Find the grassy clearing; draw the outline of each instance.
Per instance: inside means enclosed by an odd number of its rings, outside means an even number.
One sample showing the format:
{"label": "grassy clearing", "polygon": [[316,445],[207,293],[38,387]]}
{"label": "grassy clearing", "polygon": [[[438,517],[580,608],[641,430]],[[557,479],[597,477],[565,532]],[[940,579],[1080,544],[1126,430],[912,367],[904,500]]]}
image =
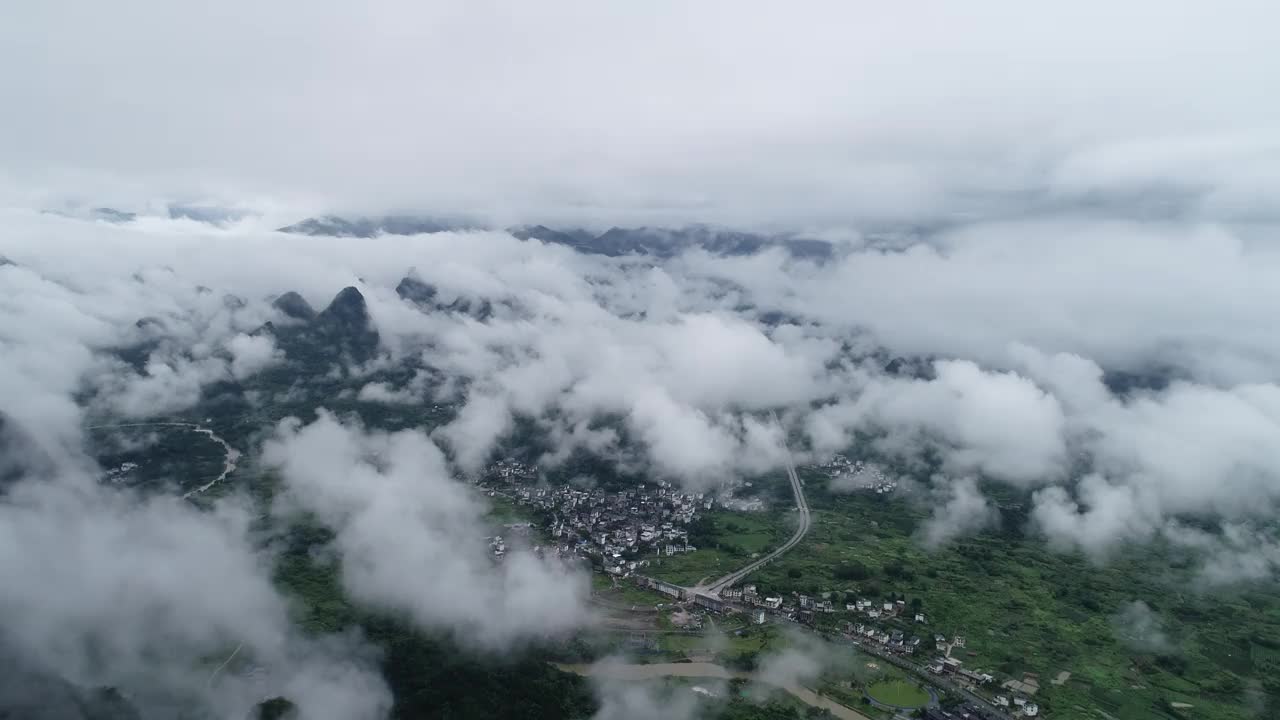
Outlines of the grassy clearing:
{"label": "grassy clearing", "polygon": [[866,693],[874,700],[878,702],[903,708],[914,708],[921,707],[927,704],[930,698],[927,692],[915,684],[902,680],[888,680],[875,683],[867,687]]}
{"label": "grassy clearing", "polygon": [[746,555],[767,552],[783,542],[792,530],[789,526],[795,520],[776,513],[742,513],[722,511],[711,514],[711,521],[717,532],[718,547]]}
{"label": "grassy clearing", "polygon": [[598,573],[592,573],[592,590],[601,600],[616,605],[627,605],[651,607],[660,604],[666,604],[674,601],[671,597],[650,589],[638,587],[632,580],[620,580],[616,582],[609,576]]}
{"label": "grassy clearing", "polygon": [[645,569],[646,573],[658,578],[681,585],[693,585],[704,579],[715,578],[743,565],[749,556],[712,549],[703,549],[689,554],[657,558],[652,558],[650,566]]}
{"label": "grassy clearing", "polygon": [[646,574],[682,585],[693,585],[704,579],[719,577],[747,563],[755,556],[781,544],[792,532],[795,519],[787,516],[769,512],[747,513],[718,510],[707,513],[702,528],[697,537],[691,537],[691,542],[700,550],[682,555],[650,558],[650,566],[645,570]]}
{"label": "grassy clearing", "polygon": [[709,657],[730,667],[752,668],[760,656],[783,649],[789,644],[789,637],[775,626],[765,625],[748,627],[740,630],[727,632],[711,629],[698,633],[663,635],[659,641],[661,650],[675,660],[694,657],[705,658]]}
{"label": "grassy clearing", "polygon": [[513,500],[501,495],[496,495],[492,497],[484,497],[489,507],[485,517],[491,524],[500,525],[524,522],[530,522],[532,518],[528,508],[520,505]]}

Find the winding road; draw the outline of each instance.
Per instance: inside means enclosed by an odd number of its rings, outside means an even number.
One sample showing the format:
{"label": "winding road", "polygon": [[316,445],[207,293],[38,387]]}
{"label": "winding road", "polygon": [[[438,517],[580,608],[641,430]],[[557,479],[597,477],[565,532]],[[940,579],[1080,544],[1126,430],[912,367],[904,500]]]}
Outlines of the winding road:
{"label": "winding road", "polygon": [[[811,516],[801,481],[796,470],[792,456],[787,445],[784,430],[782,441],[785,457],[787,474],[791,484],[799,517],[799,524],[794,534],[784,543],[766,555],[739,569],[704,585],[699,585],[688,590],[696,595],[700,594],[718,598],[720,592],[736,583],[788,551],[798,544],[809,531],[811,524]],[[781,425],[775,411],[771,413],[773,421],[781,430]]]}
{"label": "winding road", "polygon": [[129,423],[88,426],[88,429],[100,429],[159,426],[164,427],[182,427],[207,436],[213,441],[221,445],[224,451],[224,464],[221,474],[204,484],[183,494],[182,499],[188,499],[194,495],[203,493],[224,479],[236,469],[238,461],[241,455],[240,451],[234,448],[210,428],[195,423],[177,422],[150,422],[148,423]]}

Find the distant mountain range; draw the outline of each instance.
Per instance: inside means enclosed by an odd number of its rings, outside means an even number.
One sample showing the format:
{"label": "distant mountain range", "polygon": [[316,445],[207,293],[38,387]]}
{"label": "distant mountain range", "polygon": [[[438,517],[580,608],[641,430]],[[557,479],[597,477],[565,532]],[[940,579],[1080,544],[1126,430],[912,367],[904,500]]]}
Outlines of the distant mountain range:
{"label": "distant mountain range", "polygon": [[[635,254],[663,258],[672,257],[690,249],[699,248],[716,255],[747,255],[778,246],[796,257],[826,261],[834,252],[829,242],[785,234],[757,234],[695,225],[678,228],[639,227],[635,228],[614,227],[602,233],[576,228],[555,229],[544,225],[517,225],[505,230],[521,240],[533,240],[570,247],[579,252],[615,257]],[[314,217],[279,229],[280,232],[306,235],[369,238],[384,234],[408,235],[484,229],[476,224],[420,217],[398,216],[347,218],[332,216]]]}
{"label": "distant mountain range", "polygon": [[[222,226],[245,218],[249,213],[238,209],[207,205],[169,204],[160,212],[152,212],[148,214],[175,219],[185,219],[217,226]],[[118,224],[131,223],[144,215],[137,212],[108,207],[91,207],[68,209],[47,209],[42,212],[67,217]]]}
{"label": "distant mountain range", "polygon": [[[820,262],[830,259],[834,253],[833,243],[792,233],[753,233],[695,224],[677,228],[651,227],[613,227],[601,233],[577,227],[554,228],[539,224],[510,226],[505,231],[522,240],[534,240],[569,247],[580,253],[617,257],[631,255],[670,258],[692,249],[700,249],[715,255],[726,256],[750,255],[772,248],[781,248],[792,256]],[[457,231],[495,230],[474,221],[410,215],[343,217],[335,214],[308,218],[277,229],[280,233],[312,236],[370,238],[382,235],[413,235]],[[163,213],[172,219],[185,219],[221,226],[244,218],[244,211],[211,206],[173,204],[166,207]],[[116,224],[130,223],[141,217],[138,213],[107,207],[93,207],[74,211],[48,210],[54,214]]]}
{"label": "distant mountain range", "polygon": [[412,216],[398,216],[347,218],[331,215],[309,218],[294,224],[277,229],[282,232],[315,236],[327,236],[368,238],[383,234],[400,235],[426,234],[451,231],[479,229],[478,227],[459,222]]}

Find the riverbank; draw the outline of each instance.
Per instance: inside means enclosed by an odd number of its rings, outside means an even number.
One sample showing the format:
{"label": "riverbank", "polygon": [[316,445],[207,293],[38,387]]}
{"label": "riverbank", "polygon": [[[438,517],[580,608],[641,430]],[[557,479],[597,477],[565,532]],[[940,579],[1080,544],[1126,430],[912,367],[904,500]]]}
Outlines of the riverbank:
{"label": "riverbank", "polygon": [[[746,672],[730,670],[714,663],[692,662],[688,663],[664,663],[642,664],[613,663],[579,664],[554,664],[561,670],[586,677],[601,677],[613,679],[634,681],[658,679],[669,677],[722,679],[720,680],[745,679],[758,682],[767,682]],[[867,716],[804,687],[791,685],[774,685],[810,706],[826,710],[841,720],[871,720]]]}

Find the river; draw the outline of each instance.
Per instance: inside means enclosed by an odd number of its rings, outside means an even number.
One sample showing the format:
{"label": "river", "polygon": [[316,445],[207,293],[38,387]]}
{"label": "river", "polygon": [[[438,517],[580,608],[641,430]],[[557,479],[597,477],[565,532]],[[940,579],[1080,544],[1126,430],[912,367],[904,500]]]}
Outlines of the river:
{"label": "river", "polygon": [[[739,678],[763,682],[747,672],[730,670],[716,664],[693,662],[689,663],[665,663],[643,664],[601,663],[588,665],[576,664],[555,664],[562,670],[583,676],[630,680],[660,679],[664,677],[709,678],[727,680]],[[841,720],[870,720],[866,716],[804,687],[789,685],[777,686],[808,705],[826,710]]]}
{"label": "river", "polygon": [[224,439],[219,436],[210,428],[195,423],[181,422],[150,422],[148,423],[129,423],[88,426],[88,429],[99,429],[160,426],[165,427],[181,427],[197,433],[205,435],[223,448],[224,454],[223,470],[219,475],[208,482],[183,494],[182,499],[188,499],[193,495],[203,493],[224,479],[236,469],[238,461],[241,455],[240,451],[234,448]]}

